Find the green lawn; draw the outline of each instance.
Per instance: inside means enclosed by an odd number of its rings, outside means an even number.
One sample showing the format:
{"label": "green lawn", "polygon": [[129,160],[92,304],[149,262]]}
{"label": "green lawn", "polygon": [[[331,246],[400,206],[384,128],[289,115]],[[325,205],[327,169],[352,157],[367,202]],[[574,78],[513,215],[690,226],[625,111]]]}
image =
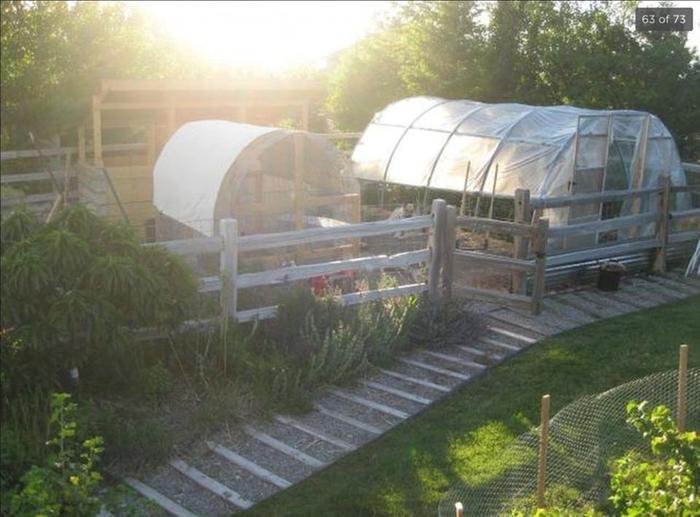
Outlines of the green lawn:
{"label": "green lawn", "polygon": [[700,295],[680,302],[593,324],[550,338],[470,383],[418,417],[398,426],[380,438],[298,485],[267,500],[248,512],[252,515],[435,515],[438,503],[449,487],[459,480],[485,476],[500,469],[501,451],[519,435],[537,424],[540,395],[551,393],[553,413],[583,395],[599,392],[650,373],[677,367],[679,343],[690,343],[690,365],[700,367]]}

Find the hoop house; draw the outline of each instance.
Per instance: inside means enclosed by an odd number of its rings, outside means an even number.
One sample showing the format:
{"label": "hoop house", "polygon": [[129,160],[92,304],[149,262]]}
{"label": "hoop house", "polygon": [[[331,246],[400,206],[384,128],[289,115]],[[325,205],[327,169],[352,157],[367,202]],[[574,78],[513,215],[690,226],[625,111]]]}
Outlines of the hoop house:
{"label": "hoop house", "polygon": [[[450,100],[431,97],[414,97],[395,102],[376,114],[361,138],[352,155],[352,174],[359,179],[459,192],[494,194],[511,197],[517,188],[530,189],[532,198],[546,198],[614,190],[632,190],[656,185],[661,175],[669,174],[674,184],[685,184],[685,177],[675,143],[669,131],[656,116],[643,112],[624,110],[599,111],[566,106],[541,107],[518,104],[489,104],[465,100]],[[548,214],[552,223],[601,217],[598,206],[592,213],[556,210]],[[630,207],[625,205],[616,215],[629,211]]]}
{"label": "hoop house", "polygon": [[189,122],[179,128],[167,142],[157,160],[154,170],[154,204],[162,215],[202,235],[211,236],[217,232],[218,221],[227,217],[238,218],[241,233],[256,233],[299,229],[309,226],[325,226],[354,221],[359,211],[359,199],[356,182],[343,176],[344,159],[341,153],[322,137],[308,133],[214,120]]}

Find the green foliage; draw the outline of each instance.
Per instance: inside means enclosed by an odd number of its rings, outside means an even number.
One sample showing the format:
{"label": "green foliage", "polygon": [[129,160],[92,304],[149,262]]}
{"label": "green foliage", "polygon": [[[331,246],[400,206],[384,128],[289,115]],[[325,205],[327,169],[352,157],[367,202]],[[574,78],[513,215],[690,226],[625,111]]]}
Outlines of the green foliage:
{"label": "green foliage", "polygon": [[97,89],[100,80],[108,78],[131,78],[154,79],[170,76],[193,77],[201,68],[188,52],[164,32],[134,10],[120,3],[76,2],[55,1],[45,2],[3,1],[0,20],[3,63],[1,76],[2,86],[1,108],[3,120],[2,143],[15,145],[23,143],[29,130],[47,136],[73,126],[84,119],[92,95]]}
{"label": "green foliage", "polygon": [[3,247],[2,252],[2,327],[7,330],[2,340],[3,346],[13,346],[12,359],[21,362],[22,358],[30,359],[33,352],[42,353],[42,364],[51,356],[54,368],[79,366],[90,362],[96,352],[122,340],[124,329],[150,326],[171,328],[183,319],[194,297],[196,286],[194,279],[182,261],[161,249],[141,247],[131,229],[102,221],[83,206],[77,205],[63,210],[52,223],[41,226],[33,224],[24,211],[18,211],[2,220]]}
{"label": "green foliage", "polygon": [[700,436],[694,431],[682,433],[678,431],[668,407],[658,406],[651,410],[647,408],[647,402],[638,403],[633,401],[627,404],[628,420],[649,443],[650,448],[642,453],[634,451],[627,454],[615,462],[611,481],[612,493],[610,499],[617,511],[622,515],[630,516],[645,515],[696,515],[700,513]]}
{"label": "green foliage", "polygon": [[11,515],[29,516],[40,515],[60,515],[93,516],[99,511],[100,503],[96,491],[102,476],[94,470],[102,450],[102,438],[94,437],[80,443],[77,437],[76,404],[70,401],[70,395],[63,393],[53,394],[51,405],[51,415],[49,423],[54,432],[48,444],[52,452],[45,467],[33,466],[22,478],[22,488],[11,497],[10,510]]}
{"label": "green foliage", "polygon": [[628,6],[621,2],[420,2],[397,4],[390,19],[382,31],[373,34],[342,52],[330,74],[326,107],[336,125],[342,129],[361,130],[376,112],[390,102],[412,95],[430,95],[451,98],[466,98],[489,102],[519,102],[540,105],[570,104],[593,108],[625,108],[646,110],[658,115],[674,133],[682,153],[689,157],[698,156],[696,121],[700,115],[696,92],[700,87],[700,64],[697,53],[685,48],[686,32],[636,32]]}

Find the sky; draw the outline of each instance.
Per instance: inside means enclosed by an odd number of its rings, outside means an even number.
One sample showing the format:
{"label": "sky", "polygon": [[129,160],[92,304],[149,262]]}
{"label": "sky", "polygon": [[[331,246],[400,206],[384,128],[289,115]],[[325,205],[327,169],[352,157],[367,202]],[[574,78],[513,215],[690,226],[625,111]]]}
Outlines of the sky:
{"label": "sky", "polygon": [[[323,2],[301,1],[245,2],[204,1],[196,2],[174,1],[136,1],[125,3],[152,16],[178,39],[217,65],[226,66],[251,66],[276,71],[301,65],[322,66],[326,57],[360,39],[377,28],[377,20],[390,9],[392,1],[327,1]],[[676,1],[675,6],[694,7],[694,30],[690,32],[688,45],[700,49],[700,3],[689,1]],[[660,3],[656,1],[643,1],[640,5],[652,7]]]}

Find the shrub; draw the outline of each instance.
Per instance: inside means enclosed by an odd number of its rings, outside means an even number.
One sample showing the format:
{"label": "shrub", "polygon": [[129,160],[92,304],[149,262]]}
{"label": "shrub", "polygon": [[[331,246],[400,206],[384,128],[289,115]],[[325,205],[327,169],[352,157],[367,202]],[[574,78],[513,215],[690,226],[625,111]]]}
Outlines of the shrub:
{"label": "shrub", "polygon": [[45,466],[33,466],[22,478],[22,488],[12,496],[10,504],[10,514],[20,516],[55,515],[93,516],[99,511],[100,503],[96,493],[101,477],[94,469],[102,449],[102,441],[100,437],[93,437],[80,443],[77,439],[76,404],[70,401],[70,395],[63,393],[52,395],[50,426],[55,431],[49,442],[52,451]]}
{"label": "shrub", "polygon": [[124,342],[128,330],[137,327],[154,327],[171,328],[184,318],[196,291],[196,282],[182,261],[160,248],[141,246],[130,227],[101,220],[82,205],[75,205],[62,210],[51,224],[39,225],[32,214],[25,209],[18,210],[2,221],[2,254],[1,263],[2,285],[2,345],[18,347],[14,359],[34,372],[34,377],[47,376],[56,380],[59,369],[75,368],[89,362],[98,351]]}
{"label": "shrub", "polygon": [[632,401],[627,404],[628,422],[649,441],[650,448],[644,452],[630,452],[614,463],[611,483],[612,493],[610,499],[617,511],[624,515],[700,515],[700,438],[697,432],[679,432],[671,416],[671,411],[665,406],[658,406],[649,411],[646,402],[639,403]]}

